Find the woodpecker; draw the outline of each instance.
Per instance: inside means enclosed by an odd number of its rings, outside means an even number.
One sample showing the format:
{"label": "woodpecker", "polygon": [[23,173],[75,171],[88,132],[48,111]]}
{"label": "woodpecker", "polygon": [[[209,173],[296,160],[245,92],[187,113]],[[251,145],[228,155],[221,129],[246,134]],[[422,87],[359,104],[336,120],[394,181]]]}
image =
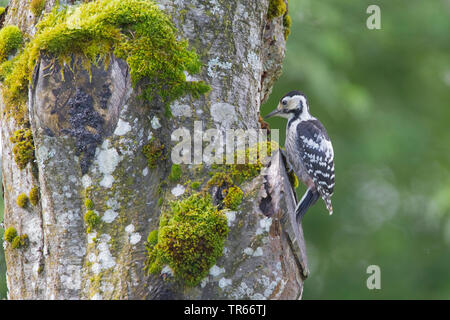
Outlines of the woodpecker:
{"label": "woodpecker", "polygon": [[276,109],[265,117],[266,119],[273,116],[287,118],[285,149],[287,162],[289,167],[306,186],[307,190],[302,198],[298,203],[296,209],[296,213],[297,221],[301,221],[309,207],[315,204],[319,197],[323,199],[331,216],[333,212],[331,201],[335,183],[334,164],[334,153],[332,144],[326,130],[320,121],[310,114],[307,99],[305,95],[298,91],[291,91],[281,98],[279,103]]}

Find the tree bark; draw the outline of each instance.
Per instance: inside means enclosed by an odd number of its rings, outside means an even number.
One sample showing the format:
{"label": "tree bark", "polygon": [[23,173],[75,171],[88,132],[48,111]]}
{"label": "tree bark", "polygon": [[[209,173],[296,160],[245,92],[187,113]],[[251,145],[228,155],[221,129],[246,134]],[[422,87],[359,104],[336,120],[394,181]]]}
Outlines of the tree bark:
{"label": "tree bark", "polygon": [[[170,138],[172,131],[183,126],[193,131],[193,120],[202,121],[204,128],[259,129],[259,108],[269,95],[273,84],[280,75],[285,48],[282,17],[267,19],[269,0],[197,0],[160,0],[159,6],[170,15],[182,38],[187,39],[205,66],[192,80],[203,80],[212,87],[208,94],[197,99],[186,96],[170,104],[173,117],[166,117],[162,106],[156,102],[150,105],[139,98],[139,90],[133,89],[127,63],[114,57],[106,70],[103,65],[92,69],[92,77],[82,68],[63,67],[64,79],[59,71],[47,72],[53,57],[43,56],[35,69],[28,96],[28,111],[34,140],[36,161],[20,171],[14,160],[10,138],[19,127],[12,118],[1,117],[2,166],[5,206],[4,227],[14,226],[20,234],[28,234],[29,246],[18,250],[4,243],[7,266],[8,295],[11,299],[301,299],[304,280],[308,273],[302,229],[295,223],[295,197],[279,153],[275,153],[268,167],[261,175],[243,184],[244,199],[234,218],[228,221],[230,229],[222,258],[218,259],[213,271],[195,288],[185,288],[166,280],[167,274],[149,276],[145,270],[147,252],[145,244],[149,232],[158,228],[160,211],[158,200],[162,196],[166,202],[177,198],[172,191],[177,184],[161,184],[169,175],[171,159],[158,162],[156,168],[149,168],[141,149],[153,136],[167,146],[174,145]],[[90,163],[77,153],[77,138],[67,132],[76,129],[70,119],[70,99],[92,100],[93,114],[102,118],[101,138]],[[3,25],[15,24],[26,34],[33,36],[37,19],[29,12],[28,1],[12,0]],[[101,232],[87,232],[83,217],[86,210],[84,203],[86,188],[105,226]],[[16,200],[19,194],[28,192],[35,186],[39,186],[40,194],[38,206],[17,207]],[[56,4],[56,0],[46,0],[45,11],[50,11]],[[70,1],[60,1],[60,5],[72,5]]]}

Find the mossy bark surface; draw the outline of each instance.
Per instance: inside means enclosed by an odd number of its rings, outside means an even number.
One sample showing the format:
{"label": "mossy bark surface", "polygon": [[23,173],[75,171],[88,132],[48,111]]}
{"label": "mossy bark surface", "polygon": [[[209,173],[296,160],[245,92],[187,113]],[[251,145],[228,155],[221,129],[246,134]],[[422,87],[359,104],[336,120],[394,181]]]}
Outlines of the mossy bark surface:
{"label": "mossy bark surface", "polygon": [[[211,88],[210,92],[198,98],[187,95],[169,104],[173,117],[167,117],[166,107],[157,99],[150,101],[142,100],[140,86],[132,86],[129,67],[125,61],[113,57],[108,65],[92,66],[90,74],[75,55],[70,64],[60,66],[51,55],[42,54],[36,67],[29,87],[27,109],[35,146],[35,161],[21,170],[14,160],[13,145],[9,139],[20,126],[14,119],[3,115],[1,119],[2,167],[5,203],[5,227],[14,227],[19,235],[28,235],[28,245],[17,249],[4,242],[8,270],[7,277],[10,299],[297,299],[301,297],[304,279],[308,274],[303,235],[293,216],[295,198],[279,154],[275,154],[269,166],[258,176],[242,183],[243,200],[227,217],[230,230],[224,246],[224,253],[199,285],[187,288],[171,277],[170,268],[157,275],[149,275],[145,268],[147,257],[146,239],[150,232],[158,229],[161,211],[172,201],[190,195],[194,179],[197,188],[207,181],[208,166],[198,174],[194,166],[183,166],[181,177],[173,178],[170,151],[174,143],[170,139],[171,133],[182,126],[193,131],[194,121],[201,121],[204,129],[259,129],[259,109],[280,74],[285,47],[283,17],[267,18],[269,0],[257,1],[200,0],[194,1],[160,0],[159,7],[170,15],[180,37],[188,40],[191,49],[198,54],[204,66],[200,74],[187,76],[191,81],[204,80]],[[34,24],[56,5],[56,0],[47,0],[43,14],[37,18],[31,13],[27,1],[12,0],[4,24],[15,24],[30,38],[36,33]],[[165,148],[151,167],[143,151],[144,147],[155,140]],[[34,187],[39,191],[36,205],[17,206],[16,199],[21,194],[29,194]],[[73,5],[81,1],[58,1],[63,5]],[[85,215],[89,211],[89,221],[95,221],[87,226]]]}

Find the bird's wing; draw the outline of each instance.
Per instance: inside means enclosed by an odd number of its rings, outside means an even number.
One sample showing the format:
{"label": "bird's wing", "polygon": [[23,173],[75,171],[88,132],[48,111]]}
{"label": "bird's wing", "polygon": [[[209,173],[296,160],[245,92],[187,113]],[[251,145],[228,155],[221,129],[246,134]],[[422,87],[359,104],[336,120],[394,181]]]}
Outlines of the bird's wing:
{"label": "bird's wing", "polygon": [[297,133],[301,158],[308,173],[313,180],[314,184],[324,200],[327,202],[332,194],[334,189],[334,182],[335,178],[334,171],[334,153],[332,145],[325,128],[323,126],[317,119],[312,120],[302,121],[297,127]]}

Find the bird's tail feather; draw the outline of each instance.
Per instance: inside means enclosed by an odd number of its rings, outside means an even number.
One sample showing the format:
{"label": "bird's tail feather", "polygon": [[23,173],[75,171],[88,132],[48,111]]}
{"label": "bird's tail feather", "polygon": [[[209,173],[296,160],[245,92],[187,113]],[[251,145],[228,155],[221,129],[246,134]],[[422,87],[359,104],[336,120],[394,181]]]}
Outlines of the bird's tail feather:
{"label": "bird's tail feather", "polygon": [[298,203],[296,209],[296,218],[298,223],[300,223],[303,217],[306,213],[309,207],[310,207],[316,203],[316,202],[319,198],[319,191],[315,190],[308,189],[305,193],[302,198]]}

